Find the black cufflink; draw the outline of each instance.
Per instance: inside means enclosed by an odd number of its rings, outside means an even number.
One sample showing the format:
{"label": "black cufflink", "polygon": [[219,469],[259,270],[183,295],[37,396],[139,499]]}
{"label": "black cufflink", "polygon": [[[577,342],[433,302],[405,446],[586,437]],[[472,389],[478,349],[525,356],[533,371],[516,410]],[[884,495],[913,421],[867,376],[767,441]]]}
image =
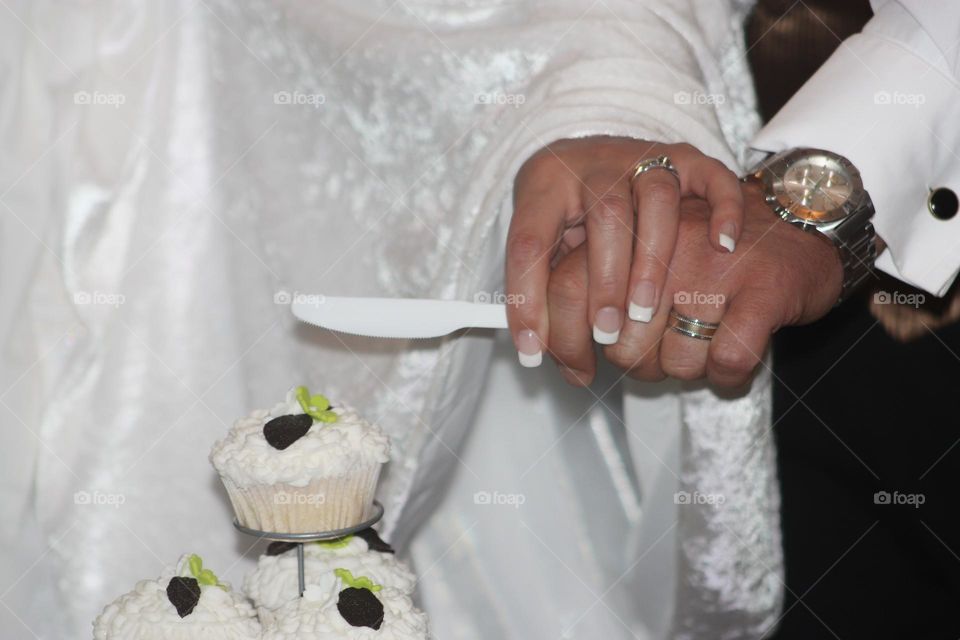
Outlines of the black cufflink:
{"label": "black cufflink", "polygon": [[941,220],[948,220],[954,217],[960,207],[956,193],[950,189],[945,187],[935,189],[931,189],[928,198],[928,209],[933,216]]}

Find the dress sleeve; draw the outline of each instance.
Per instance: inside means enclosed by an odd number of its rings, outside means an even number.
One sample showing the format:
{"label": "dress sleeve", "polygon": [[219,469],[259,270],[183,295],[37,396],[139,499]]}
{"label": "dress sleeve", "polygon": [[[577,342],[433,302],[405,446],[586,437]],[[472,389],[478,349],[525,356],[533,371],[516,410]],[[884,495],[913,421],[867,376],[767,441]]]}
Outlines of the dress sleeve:
{"label": "dress sleeve", "polygon": [[497,114],[496,137],[489,145],[490,152],[477,173],[477,184],[483,185],[482,206],[497,216],[503,238],[512,209],[510,198],[514,177],[525,160],[542,147],[559,139],[600,135],[626,136],[669,143],[688,142],[736,170],[743,163],[739,152],[756,128],[757,119],[750,81],[742,55],[742,23],[747,4],[732,2],[644,2],[559,2],[550,4],[549,16],[529,18],[541,28],[550,30],[554,49],[545,53],[542,67],[520,87],[498,87],[484,99],[505,102]]}

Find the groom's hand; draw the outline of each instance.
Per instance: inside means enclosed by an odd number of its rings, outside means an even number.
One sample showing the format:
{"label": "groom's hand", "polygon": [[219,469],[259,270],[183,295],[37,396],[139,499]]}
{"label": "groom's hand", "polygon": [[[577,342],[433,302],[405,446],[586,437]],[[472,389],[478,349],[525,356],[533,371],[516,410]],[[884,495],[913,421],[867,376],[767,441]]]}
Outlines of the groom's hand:
{"label": "groom's hand", "polygon": [[[754,185],[744,185],[746,215],[739,248],[735,254],[720,254],[710,247],[705,230],[709,222],[709,207],[700,199],[684,199],[681,205],[681,221],[677,246],[671,263],[665,291],[680,314],[721,324],[712,341],[697,340],[666,329],[671,304],[663,304],[649,324],[628,323],[617,344],[603,348],[606,358],[636,379],[659,380],[666,376],[692,380],[706,375],[716,386],[737,387],[747,382],[762,359],[771,335],[781,326],[808,323],[829,312],[841,291],[842,269],[836,249],[827,239],[815,233],[807,233],[782,221],[773,214]],[[591,360],[584,354],[590,338],[584,335],[585,310],[566,297],[586,288],[587,275],[581,251],[566,256],[550,278],[551,314],[563,314],[559,326],[576,327],[576,335],[555,336],[551,326],[551,352],[560,365],[582,373],[569,381],[592,379]]]}

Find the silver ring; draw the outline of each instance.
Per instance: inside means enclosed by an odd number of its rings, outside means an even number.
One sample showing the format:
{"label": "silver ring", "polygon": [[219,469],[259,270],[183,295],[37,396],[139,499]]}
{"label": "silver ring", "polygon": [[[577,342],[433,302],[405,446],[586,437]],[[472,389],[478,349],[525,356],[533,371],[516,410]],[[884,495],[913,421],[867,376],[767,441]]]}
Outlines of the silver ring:
{"label": "silver ring", "polygon": [[656,169],[662,169],[670,172],[680,183],[680,176],[678,171],[670,159],[667,155],[662,155],[655,158],[650,158],[639,161],[635,166],[630,181],[636,180],[640,176],[648,171]]}
{"label": "silver ring", "polygon": [[719,323],[708,322],[681,314],[674,309],[671,309],[668,320],[667,327],[672,330],[682,335],[700,340],[712,340],[714,335],[719,327]]}

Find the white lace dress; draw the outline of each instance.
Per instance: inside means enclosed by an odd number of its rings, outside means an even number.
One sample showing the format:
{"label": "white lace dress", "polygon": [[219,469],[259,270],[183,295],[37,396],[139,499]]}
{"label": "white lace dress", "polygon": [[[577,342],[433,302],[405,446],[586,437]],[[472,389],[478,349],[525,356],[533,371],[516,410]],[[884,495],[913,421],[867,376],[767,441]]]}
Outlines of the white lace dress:
{"label": "white lace dress", "polygon": [[196,551],[223,578],[239,585],[262,548],[231,530],[229,506],[206,457],[210,446],[235,417],[276,402],[291,384],[303,382],[364,410],[391,434],[395,450],[379,492],[387,513],[381,532],[416,563],[420,596],[438,638],[755,637],[777,617],[781,573],[766,375],[745,398],[720,400],[707,390],[655,385],[626,394],[612,373],[591,392],[566,392],[551,369],[520,371],[488,332],[414,343],[367,340],[330,334],[296,323],[282,302],[299,293],[467,298],[498,290],[512,177],[529,153],[556,138],[603,133],[690,142],[734,165],[756,123],[739,26],[748,3],[720,1],[346,0],[325,2],[194,0],[38,1],[9,3],[18,17],[0,21],[1,133],[0,302],[3,496],[0,627],[6,637],[84,637],[99,608],[185,551]]}

